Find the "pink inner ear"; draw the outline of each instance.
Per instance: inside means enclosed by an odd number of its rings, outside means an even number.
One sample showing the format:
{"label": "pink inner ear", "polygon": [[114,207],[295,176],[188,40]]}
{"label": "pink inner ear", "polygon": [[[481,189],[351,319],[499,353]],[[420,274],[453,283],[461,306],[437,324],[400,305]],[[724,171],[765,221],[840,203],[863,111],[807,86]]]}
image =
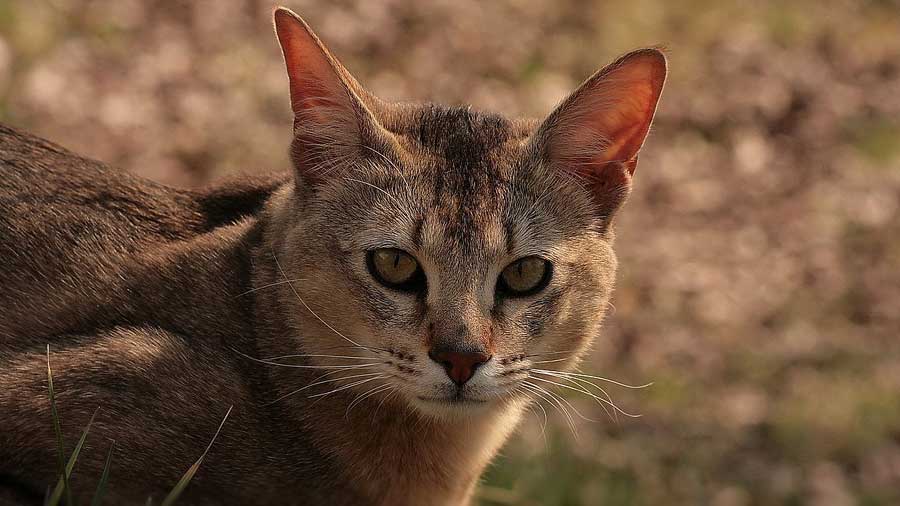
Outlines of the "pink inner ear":
{"label": "pink inner ear", "polygon": [[290,83],[290,92],[292,108],[295,115],[308,114],[318,115],[317,111],[325,111],[330,107],[350,107],[347,92],[323,49],[318,41],[301,20],[285,10],[280,9],[275,12],[276,32],[283,52]]}
{"label": "pink inner ear", "polygon": [[606,132],[606,137],[611,140],[603,153],[602,161],[626,161],[632,159],[638,152],[648,132],[653,113],[655,102],[652,98],[652,91],[647,85],[635,84],[630,91],[629,99],[624,100],[619,110],[608,115],[603,115],[600,122],[602,126],[601,131]]}
{"label": "pink inner ear", "polygon": [[274,13],[275,29],[283,52],[289,78],[291,102],[294,115],[294,139],[291,146],[291,158],[299,176],[304,182],[315,183],[323,181],[327,175],[335,170],[352,165],[359,155],[361,145],[366,142],[363,138],[363,122],[368,126],[374,125],[374,121],[342,78],[340,72],[340,64],[335,61],[302,19],[285,9],[278,8]]}
{"label": "pink inner ear", "polygon": [[597,74],[577,91],[561,106],[556,123],[557,133],[551,141],[551,156],[576,171],[595,180],[611,173],[602,169],[608,164],[625,166],[629,173],[633,173],[636,166],[636,158],[650,127],[665,78],[666,70],[664,57],[656,51],[640,51],[626,56],[616,63]]}

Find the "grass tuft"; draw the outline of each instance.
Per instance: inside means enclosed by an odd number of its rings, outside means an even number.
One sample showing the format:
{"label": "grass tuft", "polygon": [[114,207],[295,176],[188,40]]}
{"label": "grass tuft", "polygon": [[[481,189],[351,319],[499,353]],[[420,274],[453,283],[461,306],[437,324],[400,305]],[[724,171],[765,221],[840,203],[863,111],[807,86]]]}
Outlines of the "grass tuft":
{"label": "grass tuft", "polygon": [[[59,479],[51,494],[48,486],[44,502],[45,506],[56,506],[62,503],[68,506],[74,506],[69,479],[98,412],[99,407],[95,410],[83,431],[79,440],[67,462],[64,456],[64,447],[59,413],[56,406],[50,357],[50,347],[48,343],[47,348],[47,368],[48,386],[52,419],[54,428],[57,446]],[[216,440],[233,409],[233,404],[228,409],[211,441],[201,455],[182,476],[163,501],[161,506],[173,506],[195,475]],[[115,441],[112,441],[101,476],[91,502],[91,506],[100,506],[106,493]],[[152,498],[147,498],[147,506],[152,504]]]}
{"label": "grass tuft", "polygon": [[75,464],[85,442],[87,436],[93,423],[99,408],[99,406],[94,412],[84,430],[75,448],[70,456],[65,468],[65,475],[60,477],[54,490],[47,504],[53,506],[57,505],[66,487],[66,482],[70,477]]}
{"label": "grass tuft", "polygon": [[115,446],[115,441],[112,441],[98,485],[91,502],[91,506],[99,506],[102,502],[102,500],[105,495],[108,481],[111,459]]}
{"label": "grass tuft", "polygon": [[[50,359],[50,347],[48,343],[47,348],[47,363],[48,385],[52,419],[57,443],[58,463],[60,478],[63,483],[63,493],[66,499],[65,504],[72,506],[73,504],[65,462],[63,441],[60,422],[55,402],[55,396],[52,377],[52,371]],[[51,497],[50,506],[55,506],[58,502],[52,502],[52,495]]]}
{"label": "grass tuft", "polygon": [[173,505],[199,469],[204,459],[212,447],[217,437],[221,431],[233,408],[234,405],[230,406],[212,439],[207,447],[195,463],[188,469],[162,502],[161,506],[169,506]]}

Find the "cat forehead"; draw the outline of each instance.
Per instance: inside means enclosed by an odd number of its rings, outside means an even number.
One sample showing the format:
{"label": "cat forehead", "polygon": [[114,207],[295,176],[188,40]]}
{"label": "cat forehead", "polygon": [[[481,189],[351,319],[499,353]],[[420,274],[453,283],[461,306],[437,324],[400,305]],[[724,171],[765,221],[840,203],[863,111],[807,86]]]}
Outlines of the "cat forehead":
{"label": "cat forehead", "polygon": [[441,233],[450,242],[475,250],[484,249],[491,240],[485,240],[499,234],[489,233],[492,224],[508,210],[508,187],[520,147],[528,133],[519,125],[498,114],[477,111],[469,107],[454,107],[426,104],[405,111],[405,115],[395,127],[412,153],[404,165],[419,165],[412,170],[421,176],[417,181],[429,215],[440,225]]}
{"label": "cat forehead", "polygon": [[528,126],[519,121],[512,121],[498,114],[477,111],[469,107],[452,107],[430,104],[406,107],[392,117],[388,127],[400,140],[402,148],[401,163],[407,172],[421,176],[416,178],[421,190],[431,198],[431,207],[443,209],[447,213],[456,216],[457,221],[472,223],[479,209],[483,210],[497,204],[518,167],[523,147],[530,132]]}
{"label": "cat forehead", "polygon": [[525,119],[510,120],[503,116],[466,107],[455,107],[427,104],[392,104],[376,111],[380,125],[398,141],[397,149],[381,145],[360,176],[369,184],[339,182],[334,211],[339,214],[350,213],[353,223],[367,223],[365,229],[386,240],[409,238],[413,249],[425,248],[443,254],[459,254],[469,259],[512,251],[516,245],[541,243],[550,236],[558,240],[561,233],[575,234],[590,222],[589,213],[578,211],[589,208],[585,195],[570,195],[570,188],[556,188],[558,180],[528,161],[526,145],[538,122]]}
{"label": "cat forehead", "polygon": [[496,157],[503,149],[521,144],[533,130],[532,122],[520,120],[512,121],[499,114],[487,112],[477,111],[470,107],[453,107],[431,104],[394,106],[383,111],[379,118],[384,127],[402,139],[407,146],[441,159],[448,165],[457,166],[479,164],[492,157]]}

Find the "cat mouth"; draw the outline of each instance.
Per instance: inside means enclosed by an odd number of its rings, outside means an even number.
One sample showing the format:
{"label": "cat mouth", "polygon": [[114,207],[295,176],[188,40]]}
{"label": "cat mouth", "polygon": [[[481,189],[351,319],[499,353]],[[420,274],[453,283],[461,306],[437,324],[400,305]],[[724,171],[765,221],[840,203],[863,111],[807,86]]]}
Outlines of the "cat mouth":
{"label": "cat mouth", "polygon": [[418,399],[425,402],[447,405],[472,405],[483,404],[487,402],[486,400],[476,399],[459,393],[455,395],[447,397],[435,397],[417,396]]}

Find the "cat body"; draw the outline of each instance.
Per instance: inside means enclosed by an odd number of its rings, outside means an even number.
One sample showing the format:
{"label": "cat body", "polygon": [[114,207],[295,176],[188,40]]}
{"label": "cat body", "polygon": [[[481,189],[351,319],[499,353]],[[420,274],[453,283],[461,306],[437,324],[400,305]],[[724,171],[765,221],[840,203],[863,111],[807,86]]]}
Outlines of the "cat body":
{"label": "cat body", "polygon": [[67,456],[91,416],[95,418],[70,480],[78,504],[88,502],[112,447],[108,503],[144,504],[149,496],[159,501],[207,447],[227,412],[232,410],[182,499],[184,504],[468,504],[480,473],[515,427],[523,409],[542,391],[527,380],[536,363],[556,361],[561,369],[574,367],[598,331],[613,286],[612,218],[627,195],[639,150],[650,124],[665,76],[665,60],[655,49],[632,53],[592,77],[545,121],[515,120],[466,108],[387,104],[368,94],[325,49],[300,17],[279,8],[274,19],[288,69],[295,118],[292,174],[239,178],[197,191],[161,186],[78,156],[43,140],[0,125],[0,504],[38,504],[57,477],[57,452],[47,385],[48,352]]}
{"label": "cat body", "polygon": [[[514,412],[443,425],[386,402],[376,414],[369,404],[345,413],[356,392],[338,392],[307,409],[290,410],[272,401],[280,394],[275,381],[297,389],[321,376],[320,370],[276,370],[246,357],[270,356],[257,338],[292,340],[290,331],[276,319],[278,298],[247,291],[278,281],[270,248],[276,230],[268,230],[265,216],[279,200],[290,200],[290,177],[246,179],[195,192],[169,189],[77,156],[47,142],[0,126],[0,153],[3,169],[0,252],[3,259],[0,328],[0,407],[0,491],[0,500],[41,502],[46,484],[56,483],[56,449],[46,379],[47,344],[68,453],[95,410],[97,414],[71,480],[80,503],[87,503],[114,440],[109,501],[119,504],[143,503],[148,496],[161,499],[205,448],[231,404],[234,408],[204,463],[182,501],[187,504],[327,503],[332,504],[459,504],[466,497],[481,468],[506,435],[486,424],[512,428]],[[339,453],[340,462],[323,447]],[[360,474],[345,473],[347,464]]]}

